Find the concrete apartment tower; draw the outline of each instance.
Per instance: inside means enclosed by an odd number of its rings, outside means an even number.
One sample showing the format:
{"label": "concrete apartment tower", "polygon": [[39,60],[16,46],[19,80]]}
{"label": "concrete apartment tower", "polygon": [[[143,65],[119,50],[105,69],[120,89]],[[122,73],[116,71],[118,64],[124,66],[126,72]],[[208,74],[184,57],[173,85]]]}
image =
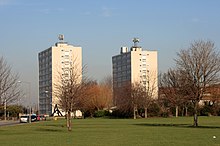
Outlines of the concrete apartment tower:
{"label": "concrete apartment tower", "polygon": [[113,101],[117,106],[116,99],[116,92],[124,85],[128,83],[140,83],[148,88],[152,88],[153,94],[153,98],[157,98],[158,96],[158,66],[157,55],[157,51],[153,51],[143,50],[139,45],[138,47],[139,39],[135,38],[133,39],[134,45],[130,48],[130,52],[127,47],[121,47],[121,51],[120,54],[112,57],[113,71],[113,94],[114,96]]}
{"label": "concrete apartment tower", "polygon": [[65,73],[65,69],[69,69],[73,64],[77,64],[78,71],[77,69],[78,74],[82,77],[82,48],[80,47],[71,45],[66,42],[64,42],[64,37],[63,35],[59,35],[59,42],[58,42],[53,46],[43,51],[38,54],[39,70],[39,110],[40,114],[42,114],[51,115],[53,112],[55,107],[58,103],[57,99],[54,94],[53,92],[55,88],[54,89],[54,84],[58,83],[59,78],[57,77],[60,75],[66,75]]}

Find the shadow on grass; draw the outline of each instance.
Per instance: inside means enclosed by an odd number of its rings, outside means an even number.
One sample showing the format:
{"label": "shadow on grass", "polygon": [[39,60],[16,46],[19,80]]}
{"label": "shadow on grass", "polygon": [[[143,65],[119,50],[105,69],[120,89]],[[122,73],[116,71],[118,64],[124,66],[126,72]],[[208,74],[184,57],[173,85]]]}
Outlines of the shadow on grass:
{"label": "shadow on grass", "polygon": [[50,127],[66,127],[62,124],[48,124],[46,125],[43,126]]}
{"label": "shadow on grass", "polygon": [[144,126],[155,127],[153,126],[158,127],[174,127],[189,128],[199,128],[214,129],[220,129],[220,127],[218,126],[201,126],[195,127],[191,125],[187,124],[159,124],[145,123],[141,123],[139,124],[133,124],[139,126]]}
{"label": "shadow on grass", "polygon": [[37,129],[36,130],[36,131],[47,132],[60,132],[64,130],[59,129],[45,128],[39,128]]}
{"label": "shadow on grass", "polygon": [[43,125],[42,124],[40,128],[39,126],[36,130],[36,131],[47,132],[60,132],[64,130],[65,128],[66,127],[62,124],[47,123]]}

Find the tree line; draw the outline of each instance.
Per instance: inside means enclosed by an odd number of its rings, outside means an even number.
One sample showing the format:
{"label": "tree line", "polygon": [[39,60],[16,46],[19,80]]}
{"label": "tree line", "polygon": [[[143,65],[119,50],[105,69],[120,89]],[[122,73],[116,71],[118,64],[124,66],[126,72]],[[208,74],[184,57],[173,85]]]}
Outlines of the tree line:
{"label": "tree line", "polygon": [[70,125],[70,112],[79,109],[84,113],[88,113],[92,117],[97,110],[110,109],[110,107],[114,107],[113,113],[110,115],[121,117],[132,117],[135,119],[139,117],[148,117],[148,112],[152,114],[164,116],[169,116],[172,111],[175,110],[175,116],[177,117],[181,111],[182,115],[193,115],[194,120],[193,125],[198,127],[198,118],[200,105],[199,104],[208,94],[215,97],[216,101],[212,103],[213,108],[215,104],[218,108],[219,96],[215,91],[212,91],[219,85],[220,61],[219,53],[215,47],[214,42],[200,40],[192,43],[189,48],[180,50],[177,54],[177,56],[174,60],[176,65],[174,68],[170,68],[167,72],[159,74],[159,93],[156,99],[153,93],[155,89],[144,86],[139,83],[128,83],[116,91],[116,98],[114,94],[114,103],[116,100],[116,105],[113,105],[112,88],[112,80],[110,79],[103,84],[98,84],[97,82],[83,78],[81,82],[77,82],[79,77],[76,73],[76,67],[71,68],[69,71],[70,76],[66,79],[62,79],[60,84],[57,87],[57,96],[60,101],[60,106],[64,108],[68,114],[67,119]]}
{"label": "tree line", "polygon": [[[175,62],[175,67],[171,68],[166,72],[159,75],[159,90],[158,95],[153,94],[156,89],[149,85],[146,87],[139,83],[128,83],[116,91],[117,95],[113,97],[112,78],[109,76],[99,83],[86,77],[84,74],[85,67],[82,71],[83,75],[78,73],[79,69],[74,64],[65,70],[65,76],[63,76],[63,72],[58,74],[58,82],[54,84],[53,94],[56,96],[56,100],[59,106],[66,112],[67,124],[68,130],[71,130],[71,113],[77,110],[81,110],[85,116],[91,117],[102,114],[96,112],[108,111],[102,115],[112,116],[121,118],[126,117],[135,119],[140,117],[159,116],[168,116],[173,115],[177,117],[179,114],[188,116],[189,115],[193,115],[193,125],[198,127],[198,117],[201,108],[199,102],[208,96],[212,103],[207,103],[203,112],[214,110],[212,113],[217,116],[220,112],[219,101],[219,90],[220,56],[213,42],[200,40],[192,43],[188,48],[180,50],[174,60]],[[0,103],[2,108],[5,102],[10,103],[14,103],[21,94],[18,84],[18,75],[13,73],[10,66],[7,63],[3,57],[0,58]]]}
{"label": "tree line", "polygon": [[[175,67],[171,68],[166,72],[159,75],[159,88],[158,99],[152,96],[153,90],[148,90],[140,84],[134,83],[130,85],[126,85],[117,91],[118,92],[117,97],[117,107],[120,113],[125,113],[130,116],[130,118],[132,114],[135,120],[137,114],[143,117],[147,117],[147,110],[151,111],[158,116],[166,116],[173,115],[174,112],[177,118],[181,111],[181,115],[186,115],[190,114],[193,118],[193,126],[198,126],[198,115],[205,114],[204,112],[208,112],[214,115],[220,115],[220,71],[220,56],[219,52],[216,48],[214,42],[201,40],[192,42],[189,48],[180,50],[181,51],[177,53],[177,57],[174,59],[175,63]],[[200,103],[203,102],[203,105]],[[158,109],[154,108],[157,107]]]}
{"label": "tree line", "polygon": [[[19,78],[18,74],[17,74],[12,71],[12,67],[7,63],[6,59],[2,56],[1,58],[0,56],[0,116],[3,116],[3,114],[5,119],[6,119],[6,115],[8,111],[11,111],[10,114],[13,113],[14,110],[9,110],[13,107],[8,105],[17,103],[19,99],[21,96],[21,91],[20,89],[18,80]],[[9,106],[9,108],[7,111],[7,107]]]}
{"label": "tree line", "polygon": [[[186,109],[190,101],[193,107],[194,126],[198,126],[198,116],[199,104],[201,100],[208,96],[209,96],[210,100],[215,93],[211,89],[216,88],[213,86],[219,86],[220,76],[220,55],[216,48],[214,43],[210,41],[205,41],[199,40],[201,41],[196,41],[192,43],[188,49],[183,49],[177,54],[177,58],[175,59],[176,67],[168,70],[168,72],[161,75],[160,86],[161,86],[163,95],[168,99],[168,101],[176,107],[176,117],[178,114],[178,110],[180,106],[184,105]],[[217,105],[218,99],[215,104]]]}

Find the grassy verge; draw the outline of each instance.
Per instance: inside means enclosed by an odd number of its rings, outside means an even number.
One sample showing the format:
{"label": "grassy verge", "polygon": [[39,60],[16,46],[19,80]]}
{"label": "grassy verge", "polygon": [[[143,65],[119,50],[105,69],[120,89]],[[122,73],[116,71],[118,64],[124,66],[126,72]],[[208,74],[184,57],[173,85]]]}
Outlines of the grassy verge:
{"label": "grassy verge", "polygon": [[[147,146],[192,146],[220,146],[220,117],[199,117],[199,123],[200,127],[196,128],[191,127],[192,123],[192,117],[180,117],[178,118],[159,118],[139,119],[135,120],[131,119],[83,119],[73,120],[73,129],[70,133],[67,130],[64,119],[59,119],[56,121],[50,121],[12,126],[0,127],[0,146],[63,146],[88,146],[86,145],[95,146],[105,146],[112,145],[119,146],[123,145],[128,146]],[[213,138],[214,135],[217,138]]]}

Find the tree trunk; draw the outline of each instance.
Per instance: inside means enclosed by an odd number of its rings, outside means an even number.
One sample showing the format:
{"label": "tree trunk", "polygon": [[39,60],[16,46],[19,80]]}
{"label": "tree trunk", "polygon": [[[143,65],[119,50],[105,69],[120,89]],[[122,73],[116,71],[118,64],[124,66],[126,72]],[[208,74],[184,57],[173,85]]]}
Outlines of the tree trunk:
{"label": "tree trunk", "polygon": [[68,111],[67,116],[67,127],[68,131],[71,131],[72,130],[71,123],[71,113],[72,112]]}
{"label": "tree trunk", "polygon": [[84,112],[82,110],[82,119],[85,119]]}
{"label": "tree trunk", "polygon": [[7,120],[7,116],[6,109],[7,108],[6,105],[6,99],[4,102],[4,120],[6,121]]}
{"label": "tree trunk", "polygon": [[184,114],[184,106],[181,111],[181,115],[183,118]]}
{"label": "tree trunk", "polygon": [[93,113],[94,112],[90,111],[90,118],[93,118]]}
{"label": "tree trunk", "polygon": [[178,117],[178,106],[176,106],[176,117]]}
{"label": "tree trunk", "polygon": [[76,109],[74,112],[74,119],[76,119]]}
{"label": "tree trunk", "polygon": [[194,106],[194,121],[193,126],[196,127],[198,126],[198,101],[195,101]]}
{"label": "tree trunk", "polygon": [[186,105],[185,110],[185,116],[188,116],[188,107]]}
{"label": "tree trunk", "polygon": [[149,117],[148,116],[148,110],[147,112],[148,108],[146,106],[145,108],[145,118]]}
{"label": "tree trunk", "polygon": [[133,109],[134,119],[136,119],[136,106],[135,104]]}

